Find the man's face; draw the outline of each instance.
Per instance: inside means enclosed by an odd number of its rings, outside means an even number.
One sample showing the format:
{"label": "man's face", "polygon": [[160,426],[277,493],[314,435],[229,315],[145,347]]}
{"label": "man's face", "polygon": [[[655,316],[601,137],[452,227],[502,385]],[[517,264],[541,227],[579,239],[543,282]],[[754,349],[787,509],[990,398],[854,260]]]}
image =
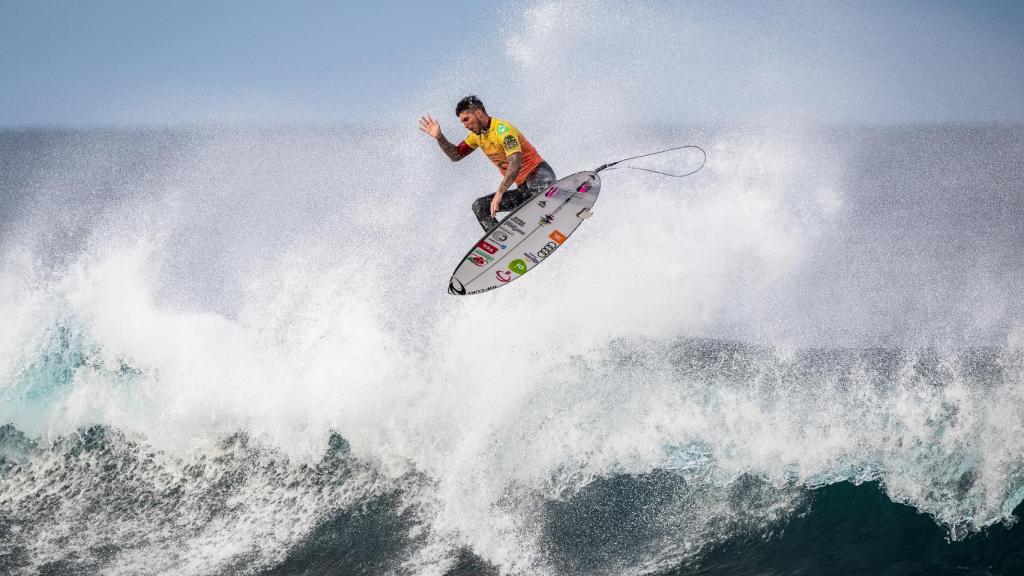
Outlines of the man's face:
{"label": "man's face", "polygon": [[479,133],[484,125],[484,114],[479,108],[466,110],[459,114],[459,119],[460,121],[466,129],[475,133]]}

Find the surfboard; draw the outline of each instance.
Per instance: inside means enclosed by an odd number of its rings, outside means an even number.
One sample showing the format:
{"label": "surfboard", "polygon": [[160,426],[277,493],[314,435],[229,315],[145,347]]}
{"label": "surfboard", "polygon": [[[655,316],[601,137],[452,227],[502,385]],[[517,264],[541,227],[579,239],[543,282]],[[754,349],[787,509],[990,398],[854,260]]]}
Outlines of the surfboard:
{"label": "surfboard", "polygon": [[551,257],[590,215],[600,190],[600,178],[595,171],[582,171],[558,180],[543,192],[505,217],[497,227],[473,245],[454,271],[449,284],[449,293],[455,295],[467,295],[483,293],[509,284]]}

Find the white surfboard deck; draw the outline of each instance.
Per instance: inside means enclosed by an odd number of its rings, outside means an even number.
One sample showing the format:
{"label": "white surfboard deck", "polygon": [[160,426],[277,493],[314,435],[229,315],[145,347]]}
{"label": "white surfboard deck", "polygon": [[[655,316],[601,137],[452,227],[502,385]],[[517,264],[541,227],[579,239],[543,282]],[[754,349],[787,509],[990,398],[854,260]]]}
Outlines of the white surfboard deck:
{"label": "white surfboard deck", "polygon": [[486,235],[469,250],[453,273],[448,290],[451,295],[468,295],[482,293],[511,283],[550,257],[568,238],[590,214],[600,191],[600,178],[595,172],[583,171],[563,178],[504,218],[496,228]]}

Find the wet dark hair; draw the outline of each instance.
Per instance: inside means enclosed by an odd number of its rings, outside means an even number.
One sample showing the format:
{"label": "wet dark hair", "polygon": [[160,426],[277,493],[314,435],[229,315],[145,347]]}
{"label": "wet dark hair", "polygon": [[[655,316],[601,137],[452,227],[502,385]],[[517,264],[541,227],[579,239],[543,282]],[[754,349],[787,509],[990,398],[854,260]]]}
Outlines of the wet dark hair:
{"label": "wet dark hair", "polygon": [[456,117],[464,111],[478,108],[486,114],[486,110],[481,100],[475,95],[468,95],[459,101],[455,109]]}

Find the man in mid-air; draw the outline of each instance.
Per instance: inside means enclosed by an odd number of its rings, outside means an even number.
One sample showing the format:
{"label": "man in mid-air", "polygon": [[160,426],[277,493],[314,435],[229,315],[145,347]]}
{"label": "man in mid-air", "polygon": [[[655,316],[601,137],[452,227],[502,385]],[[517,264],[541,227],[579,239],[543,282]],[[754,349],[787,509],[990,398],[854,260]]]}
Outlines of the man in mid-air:
{"label": "man in mid-air", "polygon": [[[496,192],[479,198],[472,205],[473,211],[486,233],[498,226],[496,212],[510,212],[524,204],[556,180],[554,172],[516,127],[506,121],[488,115],[480,98],[471,95],[460,100],[456,107],[456,115],[470,134],[458,145],[451,144],[441,132],[439,123],[428,115],[420,118],[420,129],[437,140],[441,148],[452,161],[459,161],[480,146],[504,177]],[[513,183],[518,187],[508,190]]]}

